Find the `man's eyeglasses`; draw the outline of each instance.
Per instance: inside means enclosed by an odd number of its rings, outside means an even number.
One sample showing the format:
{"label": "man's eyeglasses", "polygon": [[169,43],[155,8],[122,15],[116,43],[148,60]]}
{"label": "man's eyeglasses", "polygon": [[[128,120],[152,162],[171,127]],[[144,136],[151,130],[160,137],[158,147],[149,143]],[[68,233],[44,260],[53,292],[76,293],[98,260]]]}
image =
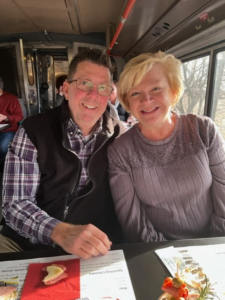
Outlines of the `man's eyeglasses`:
{"label": "man's eyeglasses", "polygon": [[[91,81],[84,79],[76,79],[67,81],[69,83],[76,82],[76,87],[81,90],[86,91],[88,91],[92,90],[94,85],[96,85],[97,84],[93,84]],[[102,84],[98,84],[97,87],[98,94],[102,95],[103,96],[110,96],[113,89],[111,86]]]}

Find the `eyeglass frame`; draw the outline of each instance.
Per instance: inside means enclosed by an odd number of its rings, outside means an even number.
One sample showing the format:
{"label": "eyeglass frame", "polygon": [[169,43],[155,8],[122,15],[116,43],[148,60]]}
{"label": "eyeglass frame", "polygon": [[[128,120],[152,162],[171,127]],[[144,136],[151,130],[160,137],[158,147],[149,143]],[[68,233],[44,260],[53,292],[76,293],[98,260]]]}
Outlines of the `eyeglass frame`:
{"label": "eyeglass frame", "polygon": [[[76,82],[76,86],[79,90],[86,91],[90,91],[92,90],[94,85],[96,85],[97,87],[97,91],[99,95],[108,97],[108,96],[112,95],[110,94],[114,91],[114,87],[113,89],[110,85],[102,84],[95,84],[91,81],[86,79],[81,78],[77,78],[79,79],[67,80],[67,81],[69,84],[73,82]],[[82,81],[82,79],[92,83],[92,85],[91,89],[87,90],[84,90],[77,87],[77,81],[81,79]],[[100,85],[110,87],[111,89],[111,91],[109,95],[104,95],[100,94],[98,90],[98,86],[100,86]]]}

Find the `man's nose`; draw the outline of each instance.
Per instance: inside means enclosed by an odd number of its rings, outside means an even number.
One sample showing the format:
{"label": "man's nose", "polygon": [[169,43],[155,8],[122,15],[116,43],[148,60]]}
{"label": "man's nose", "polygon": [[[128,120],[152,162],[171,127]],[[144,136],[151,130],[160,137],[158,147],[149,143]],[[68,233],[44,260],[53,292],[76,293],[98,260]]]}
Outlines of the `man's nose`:
{"label": "man's nose", "polygon": [[98,87],[95,85],[93,85],[91,89],[88,91],[87,92],[88,95],[94,97],[98,97]]}

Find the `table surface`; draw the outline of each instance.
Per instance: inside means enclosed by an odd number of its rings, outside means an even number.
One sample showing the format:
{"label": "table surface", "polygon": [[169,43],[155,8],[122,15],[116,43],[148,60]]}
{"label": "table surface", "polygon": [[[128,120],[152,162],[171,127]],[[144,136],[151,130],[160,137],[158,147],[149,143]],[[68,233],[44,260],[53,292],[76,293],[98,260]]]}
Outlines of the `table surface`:
{"label": "table surface", "polygon": [[[160,242],[139,243],[135,243],[116,245],[112,245],[112,250],[122,249],[124,252],[132,283],[137,300],[157,300],[162,293],[161,288],[164,279],[170,275],[167,269],[155,253],[154,251],[157,249],[163,248],[171,246],[177,247],[194,246],[202,245],[223,244],[225,243],[225,238],[221,237],[222,238],[213,238],[189,240],[183,240]],[[0,261],[15,260],[63,255],[67,253],[59,249],[54,249],[50,251],[38,251],[14,253],[8,253],[0,254]]]}

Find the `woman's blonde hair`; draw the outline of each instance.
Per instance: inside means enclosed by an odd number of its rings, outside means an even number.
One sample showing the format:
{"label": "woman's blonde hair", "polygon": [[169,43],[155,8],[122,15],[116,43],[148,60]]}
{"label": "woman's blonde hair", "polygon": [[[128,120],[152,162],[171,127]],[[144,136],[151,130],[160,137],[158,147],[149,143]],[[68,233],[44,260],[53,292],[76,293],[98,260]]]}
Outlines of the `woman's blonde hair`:
{"label": "woman's blonde hair", "polygon": [[182,66],[181,61],[177,59],[171,54],[167,54],[160,51],[156,53],[145,53],[138,56],[130,60],[126,65],[122,73],[121,73],[117,91],[117,94],[120,101],[125,110],[130,111],[130,109],[127,97],[127,93],[134,87],[138,85],[141,81],[145,74],[151,70],[155,64],[160,64],[163,66],[171,89],[176,98],[173,105],[179,100],[183,93],[183,84],[181,66]]}

